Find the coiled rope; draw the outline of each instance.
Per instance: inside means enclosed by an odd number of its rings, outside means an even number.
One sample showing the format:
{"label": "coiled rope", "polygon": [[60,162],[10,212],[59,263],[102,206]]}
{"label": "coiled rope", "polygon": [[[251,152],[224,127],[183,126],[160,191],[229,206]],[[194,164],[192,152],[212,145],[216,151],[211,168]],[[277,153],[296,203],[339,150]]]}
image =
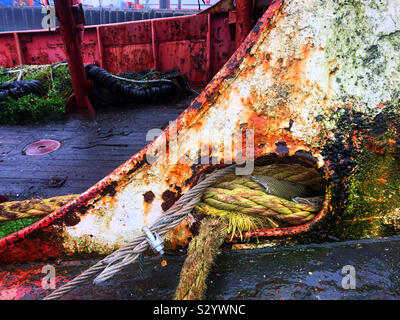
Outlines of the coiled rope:
{"label": "coiled rope", "polygon": [[[174,298],[176,300],[194,300],[203,299],[207,288],[206,280],[219,250],[225,239],[230,234],[234,235],[237,231],[241,236],[243,231],[250,231],[259,228],[277,228],[289,225],[298,225],[306,223],[314,218],[322,203],[322,197],[303,198],[297,197],[290,201],[283,198],[291,198],[297,194],[307,195],[309,191],[303,184],[293,184],[274,179],[269,176],[256,176],[234,177],[228,175],[223,182],[219,181],[212,187],[207,188],[201,200],[194,209],[196,214],[206,214],[201,223],[198,234],[189,244],[187,256],[181,271],[179,283]],[[267,172],[272,175],[273,166],[259,167],[254,173]],[[279,194],[279,197],[265,192]],[[313,176],[317,172],[308,172]]]}

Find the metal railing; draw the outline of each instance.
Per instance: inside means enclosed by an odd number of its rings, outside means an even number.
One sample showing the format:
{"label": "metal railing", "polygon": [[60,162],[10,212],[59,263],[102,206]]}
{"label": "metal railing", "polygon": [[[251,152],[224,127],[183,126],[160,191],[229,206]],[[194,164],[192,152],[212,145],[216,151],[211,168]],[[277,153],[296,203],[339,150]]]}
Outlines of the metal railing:
{"label": "metal railing", "polygon": [[[188,15],[197,13],[199,10],[181,10],[159,9],[144,9],[122,8],[84,8],[86,25],[94,25],[116,23],[141,20]],[[42,21],[45,16],[41,7],[22,7],[0,6],[0,32],[27,30],[33,30],[42,29]]]}

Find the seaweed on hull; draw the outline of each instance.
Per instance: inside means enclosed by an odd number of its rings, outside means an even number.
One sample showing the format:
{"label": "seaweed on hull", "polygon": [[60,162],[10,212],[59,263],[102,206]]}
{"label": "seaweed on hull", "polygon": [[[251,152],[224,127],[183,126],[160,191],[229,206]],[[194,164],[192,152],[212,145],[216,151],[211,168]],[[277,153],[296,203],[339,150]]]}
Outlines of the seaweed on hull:
{"label": "seaweed on hull", "polygon": [[65,114],[65,104],[68,98],[72,93],[72,86],[67,64],[55,64],[53,65],[38,65],[30,66],[26,65],[11,69],[2,69],[0,66],[0,124],[23,124],[35,122],[52,118],[58,118]]}
{"label": "seaweed on hull", "polygon": [[[68,99],[73,92],[72,85],[67,63],[58,63],[51,65],[25,65],[10,69],[4,69],[0,67],[0,124],[26,124],[53,118],[59,118],[67,112],[65,106]],[[175,69],[163,72],[152,70],[146,70],[139,72],[129,72],[112,75],[105,70],[94,65],[86,65],[85,69],[89,80],[93,81],[92,96],[100,103],[119,106],[141,104],[149,104],[177,100],[189,92],[193,91],[188,82],[187,76]]]}

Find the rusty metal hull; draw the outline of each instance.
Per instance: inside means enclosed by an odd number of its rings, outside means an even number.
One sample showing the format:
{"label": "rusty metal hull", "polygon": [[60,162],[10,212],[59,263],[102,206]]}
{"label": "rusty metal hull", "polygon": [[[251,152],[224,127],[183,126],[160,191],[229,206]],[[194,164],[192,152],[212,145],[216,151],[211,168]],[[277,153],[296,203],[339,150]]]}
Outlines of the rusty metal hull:
{"label": "rusty metal hull", "polygon": [[[250,138],[244,133],[249,129],[254,135],[254,148],[246,149],[246,153],[232,153],[230,161],[236,162],[273,155],[277,157],[306,155],[313,160],[328,182],[327,196],[323,208],[314,221],[298,227],[279,229],[259,230],[258,236],[282,236],[308,231],[325,217],[340,218],[348,199],[352,199],[354,173],[368,162],[359,155],[370,152],[388,158],[388,170],[398,170],[399,132],[397,89],[400,85],[400,53],[395,49],[400,29],[399,19],[400,1],[389,1],[383,6],[375,7],[374,1],[337,3],[333,1],[312,0],[302,1],[293,0],[288,2],[274,1],[240,47],[183,114],[149,145],[71,203],[31,226],[0,240],[0,262],[8,263],[66,256],[108,254],[140,233],[142,226],[153,222],[196,182],[199,174],[216,166],[210,163],[197,163],[201,157],[227,164],[226,152],[237,132],[242,137],[241,146],[250,145]],[[390,207],[382,198],[379,215],[397,214],[399,205],[398,177],[388,175],[384,179],[380,171],[373,179],[382,179],[380,188],[390,193]],[[187,244],[190,233],[172,237],[183,245]],[[175,126],[179,137],[175,150],[171,147]],[[383,133],[371,134],[384,123]],[[364,212],[374,217],[378,212]],[[355,209],[360,200],[356,200],[352,204]],[[377,46],[378,54],[370,51]],[[360,26],[360,18],[366,19]]]}

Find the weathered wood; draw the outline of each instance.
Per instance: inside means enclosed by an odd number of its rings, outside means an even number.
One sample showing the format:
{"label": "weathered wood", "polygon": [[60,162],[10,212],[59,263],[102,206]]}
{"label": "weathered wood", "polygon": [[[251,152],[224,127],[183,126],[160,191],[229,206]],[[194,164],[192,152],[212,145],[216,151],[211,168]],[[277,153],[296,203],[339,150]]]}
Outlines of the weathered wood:
{"label": "weathered wood", "polygon": [[[48,197],[73,193],[82,193],[98,181],[103,178],[141,149],[148,143],[145,139],[147,131],[154,128],[164,128],[181,113],[190,102],[193,95],[179,102],[162,105],[133,106],[126,109],[118,109],[113,112],[106,110],[101,110],[94,121],[82,120],[72,117],[58,121],[53,121],[43,124],[19,126],[0,126],[0,195],[4,195],[10,200],[22,200],[34,197]],[[61,147],[53,153],[37,157],[26,156],[21,153],[25,146],[30,143],[44,138],[57,140],[61,142]],[[66,181],[59,187],[50,187],[49,182],[55,177],[66,177]],[[118,148],[112,145],[123,145]]]}

